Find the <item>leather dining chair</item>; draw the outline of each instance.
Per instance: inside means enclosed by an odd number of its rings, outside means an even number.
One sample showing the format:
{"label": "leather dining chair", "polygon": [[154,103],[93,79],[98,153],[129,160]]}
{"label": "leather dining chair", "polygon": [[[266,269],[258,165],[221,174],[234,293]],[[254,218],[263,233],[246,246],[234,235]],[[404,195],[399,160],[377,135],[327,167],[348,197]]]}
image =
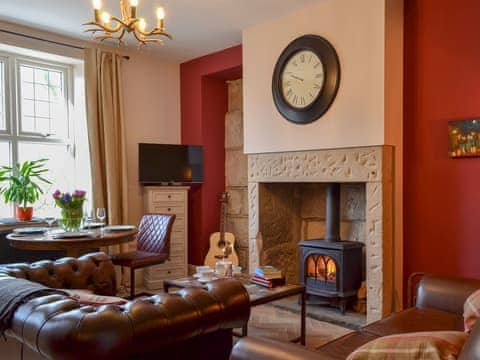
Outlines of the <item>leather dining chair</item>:
{"label": "leather dining chair", "polygon": [[170,258],[170,238],[173,225],[175,218],[175,214],[147,214],[142,217],[139,227],[139,231],[137,237],[137,250],[129,252],[118,254],[112,256],[112,262],[116,265],[122,266],[130,268],[130,297],[132,300],[135,296],[135,270],[141,268],[161,264]]}

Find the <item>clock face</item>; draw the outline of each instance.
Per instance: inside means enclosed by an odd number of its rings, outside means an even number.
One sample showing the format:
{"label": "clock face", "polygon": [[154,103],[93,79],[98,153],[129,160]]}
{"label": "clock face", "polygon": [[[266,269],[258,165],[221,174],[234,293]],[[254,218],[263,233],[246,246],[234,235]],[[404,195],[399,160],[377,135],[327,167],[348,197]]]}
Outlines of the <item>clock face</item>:
{"label": "clock face", "polygon": [[307,50],[301,50],[292,55],[286,64],[281,74],[281,89],[284,100],[292,107],[299,109],[309,107],[319,96],[323,87],[325,78],[324,73],[324,67],[319,57],[314,52]]}

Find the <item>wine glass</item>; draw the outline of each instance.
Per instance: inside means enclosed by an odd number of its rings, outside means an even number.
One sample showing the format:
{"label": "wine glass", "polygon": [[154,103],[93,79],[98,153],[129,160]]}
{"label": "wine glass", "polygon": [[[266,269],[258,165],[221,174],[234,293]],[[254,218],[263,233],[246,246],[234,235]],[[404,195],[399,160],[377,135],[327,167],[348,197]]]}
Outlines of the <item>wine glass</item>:
{"label": "wine glass", "polygon": [[99,221],[103,223],[106,218],[106,212],[105,208],[97,208],[96,213],[97,218]]}
{"label": "wine glass", "polygon": [[50,229],[52,228],[54,223],[55,223],[56,219],[55,217],[47,217],[44,219],[45,221],[48,225]]}
{"label": "wine glass", "polygon": [[93,210],[85,210],[84,213],[84,218],[83,216],[84,222],[84,228],[89,229],[91,224],[94,220],[93,214]]}
{"label": "wine glass", "polygon": [[96,212],[96,216],[99,221],[103,223],[103,224],[100,230],[101,235],[103,235],[104,231],[105,222],[104,224],[104,222],[106,218],[106,212],[105,208],[97,208]]}

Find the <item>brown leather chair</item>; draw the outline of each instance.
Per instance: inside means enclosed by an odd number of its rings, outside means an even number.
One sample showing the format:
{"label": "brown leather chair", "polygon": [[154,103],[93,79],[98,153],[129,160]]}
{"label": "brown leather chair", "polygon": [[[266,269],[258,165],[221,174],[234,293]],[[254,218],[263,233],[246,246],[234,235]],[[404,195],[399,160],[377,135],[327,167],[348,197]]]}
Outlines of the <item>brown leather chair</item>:
{"label": "brown leather chair", "polygon": [[[348,334],[323,345],[314,352],[294,345],[266,339],[247,337],[241,339],[234,347],[230,360],[286,360],[299,359],[344,360],[355,350],[361,346],[380,337],[396,334],[429,331],[464,331],[463,310],[464,304],[467,298],[480,287],[480,280],[476,279],[449,278],[427,274],[420,280],[416,294],[416,301],[414,306],[402,311],[391,314],[381,320],[371,323],[357,331]],[[480,322],[477,322],[459,355],[459,360],[480,360]]]}
{"label": "brown leather chair", "polygon": [[130,267],[130,297],[132,300],[135,296],[135,269],[161,264],[170,258],[170,237],[172,228],[175,218],[175,214],[147,214],[142,217],[139,228],[139,232],[137,238],[137,250],[131,252],[123,253],[112,256],[112,262],[116,265]]}

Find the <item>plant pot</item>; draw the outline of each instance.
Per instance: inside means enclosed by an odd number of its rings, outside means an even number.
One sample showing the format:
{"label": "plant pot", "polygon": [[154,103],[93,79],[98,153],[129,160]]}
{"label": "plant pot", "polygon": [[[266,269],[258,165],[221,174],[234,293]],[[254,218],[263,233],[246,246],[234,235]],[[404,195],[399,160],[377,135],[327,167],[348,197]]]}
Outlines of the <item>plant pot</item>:
{"label": "plant pot", "polygon": [[75,208],[73,209],[62,209],[61,214],[60,224],[63,229],[70,232],[79,231],[81,227],[83,215],[83,208]]}
{"label": "plant pot", "polygon": [[26,207],[16,206],[15,209],[15,216],[18,221],[31,221],[33,217],[33,207]]}

